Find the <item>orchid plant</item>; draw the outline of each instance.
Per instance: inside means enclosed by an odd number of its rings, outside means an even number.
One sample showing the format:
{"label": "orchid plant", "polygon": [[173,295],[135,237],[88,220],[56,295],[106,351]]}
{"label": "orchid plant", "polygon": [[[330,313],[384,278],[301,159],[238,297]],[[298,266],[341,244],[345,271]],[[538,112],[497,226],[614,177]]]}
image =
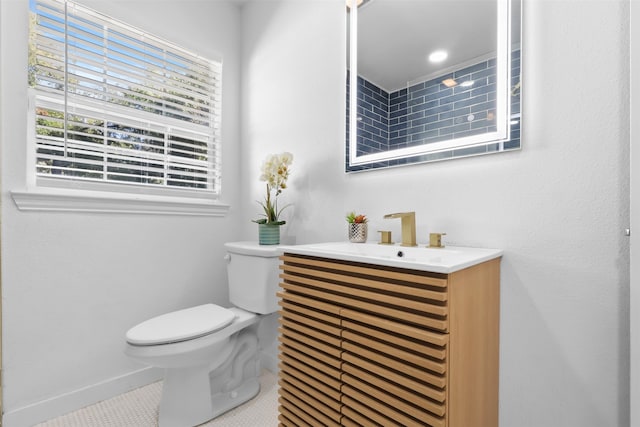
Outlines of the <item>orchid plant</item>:
{"label": "orchid plant", "polygon": [[268,155],[262,165],[260,180],[266,182],[266,194],[264,202],[257,201],[262,207],[264,211],[264,218],[252,221],[260,224],[284,225],[287,222],[279,219],[281,213],[288,205],[278,208],[278,197],[287,186],[287,181],[290,171],[289,167],[293,159],[293,155],[288,152],[282,152],[284,153]]}

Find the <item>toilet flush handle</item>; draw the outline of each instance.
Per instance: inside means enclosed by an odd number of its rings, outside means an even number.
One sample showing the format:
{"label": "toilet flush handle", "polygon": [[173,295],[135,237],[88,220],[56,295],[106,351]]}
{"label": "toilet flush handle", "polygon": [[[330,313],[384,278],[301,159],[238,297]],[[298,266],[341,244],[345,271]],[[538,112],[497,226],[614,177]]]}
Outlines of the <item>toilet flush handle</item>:
{"label": "toilet flush handle", "polygon": [[230,263],[231,261],[231,255],[228,253],[222,258],[228,262],[226,263]]}

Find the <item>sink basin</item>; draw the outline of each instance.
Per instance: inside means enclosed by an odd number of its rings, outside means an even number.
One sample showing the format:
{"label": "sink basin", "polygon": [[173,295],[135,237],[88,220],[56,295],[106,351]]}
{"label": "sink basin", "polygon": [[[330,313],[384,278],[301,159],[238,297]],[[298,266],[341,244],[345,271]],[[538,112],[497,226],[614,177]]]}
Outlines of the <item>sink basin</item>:
{"label": "sink basin", "polygon": [[482,248],[458,247],[448,246],[444,248],[428,248],[423,245],[416,247],[405,247],[398,245],[383,245],[371,243],[332,242],[279,247],[283,252],[349,261],[359,262],[442,273],[451,273],[501,256],[503,250]]}

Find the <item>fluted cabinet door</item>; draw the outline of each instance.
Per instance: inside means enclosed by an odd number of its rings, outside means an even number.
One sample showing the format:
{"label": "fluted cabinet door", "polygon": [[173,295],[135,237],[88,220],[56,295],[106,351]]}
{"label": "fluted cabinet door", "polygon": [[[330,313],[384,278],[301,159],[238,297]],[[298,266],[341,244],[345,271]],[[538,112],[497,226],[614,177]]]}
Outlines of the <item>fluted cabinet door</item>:
{"label": "fluted cabinet door", "polygon": [[341,374],[340,321],[338,317],[339,309],[329,303],[324,303],[305,295],[305,289],[293,287],[281,293],[279,365],[280,373],[279,383],[280,423],[286,426],[315,426],[319,423],[328,426],[340,426],[342,404],[340,400]]}
{"label": "fluted cabinet door", "polygon": [[[399,269],[290,254],[282,255],[280,341],[280,421],[282,426],[410,426],[465,427],[470,420],[481,421],[484,427],[497,424],[497,369],[497,325],[499,278],[499,263],[486,263],[448,275],[407,269]],[[453,401],[470,398],[471,392],[481,403]],[[487,373],[472,372],[487,367]],[[474,300],[483,306],[474,307]]]}

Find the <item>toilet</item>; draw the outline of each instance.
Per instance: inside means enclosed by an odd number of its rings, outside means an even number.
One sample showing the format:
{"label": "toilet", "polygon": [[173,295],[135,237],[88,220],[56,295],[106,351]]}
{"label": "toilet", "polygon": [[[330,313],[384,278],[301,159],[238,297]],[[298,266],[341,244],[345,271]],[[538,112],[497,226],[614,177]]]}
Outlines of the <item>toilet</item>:
{"label": "toilet", "polygon": [[133,359],[147,365],[164,369],[164,380],[158,420],[160,427],[182,427],[199,425],[249,400],[259,392],[260,354],[261,342],[259,338],[258,327],[265,316],[278,310],[277,290],[279,281],[279,257],[281,253],[277,246],[262,246],[255,242],[225,243],[230,302],[235,306],[227,309],[210,303],[161,315],[140,323],[127,331],[125,353]]}

